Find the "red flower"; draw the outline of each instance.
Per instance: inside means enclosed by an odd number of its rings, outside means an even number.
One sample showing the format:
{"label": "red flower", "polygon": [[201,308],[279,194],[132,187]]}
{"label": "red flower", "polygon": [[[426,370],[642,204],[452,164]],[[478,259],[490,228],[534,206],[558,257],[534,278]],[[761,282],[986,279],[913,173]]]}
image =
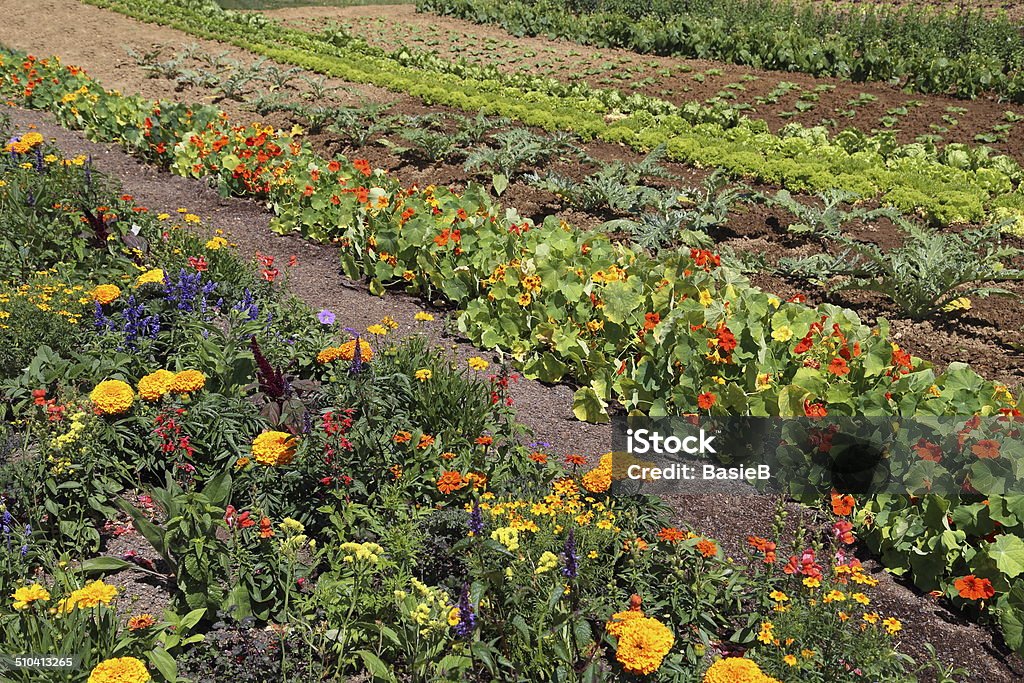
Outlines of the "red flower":
{"label": "red flower", "polygon": [[711,408],[716,403],[717,399],[716,394],[709,392],[701,393],[697,398],[697,402],[700,409],[707,410]]}
{"label": "red flower", "polygon": [[203,255],[196,257],[189,257],[188,260],[189,265],[193,267],[196,271],[200,272],[204,272],[208,270],[208,263]]}
{"label": "red flower", "polygon": [[660,321],[660,314],[655,312],[645,313],[645,321],[643,327],[644,330],[650,331],[654,329]]}
{"label": "red flower", "polygon": [[852,544],[855,539],[852,532],[853,526],[848,520],[840,520],[832,525],[832,531],[834,536],[845,544]]}
{"label": "red flower", "polygon": [[808,400],[804,400],[804,411],[806,416],[812,419],[819,419],[827,416],[828,412],[824,404],[817,402],[812,403]]}
{"label": "red flower", "polygon": [[850,514],[855,506],[856,500],[850,494],[842,495],[833,493],[831,496],[831,502],[833,513],[840,516],[846,516]]}
{"label": "red flower", "polygon": [[673,543],[684,540],[686,536],[681,530],[676,527],[667,527],[660,530],[657,535],[658,540]]}
{"label": "red flower", "polygon": [[985,578],[979,578],[971,574],[958,579],[954,582],[954,586],[958,591],[960,597],[970,600],[986,600],[994,596],[994,589],[989,579]]}

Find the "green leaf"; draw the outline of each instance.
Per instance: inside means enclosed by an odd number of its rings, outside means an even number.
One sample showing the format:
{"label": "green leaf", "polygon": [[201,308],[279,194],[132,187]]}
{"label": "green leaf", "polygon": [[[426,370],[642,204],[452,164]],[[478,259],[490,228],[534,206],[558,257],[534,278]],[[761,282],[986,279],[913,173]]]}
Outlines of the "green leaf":
{"label": "green leaf", "polygon": [[96,573],[113,573],[136,567],[134,564],[116,557],[105,556],[88,559],[81,563],[80,568],[82,572],[87,574]]}
{"label": "green leaf", "polygon": [[987,547],[988,555],[995,563],[998,569],[1010,579],[1024,573],[1024,541],[1020,537],[1005,534],[996,538],[996,540]]}
{"label": "green leaf", "polygon": [[608,320],[614,323],[623,323],[632,314],[638,310],[643,302],[643,297],[630,283],[636,279],[631,277],[626,282],[618,281],[610,283],[605,287],[602,297],[605,303],[604,313]]}
{"label": "green leaf", "polygon": [[500,196],[507,188],[509,184],[509,179],[503,174],[496,174],[492,176],[492,185],[496,195]]}
{"label": "green leaf", "polygon": [[573,403],[573,411],[575,416],[580,420],[593,423],[605,423],[611,421],[606,410],[606,404],[591,387],[583,387],[575,392]]}
{"label": "green leaf", "polygon": [[160,673],[162,677],[168,681],[177,681],[178,669],[176,662],[166,650],[162,649],[155,649],[147,653],[147,657],[151,665]]}
{"label": "green leaf", "polygon": [[360,650],[356,652],[362,659],[364,664],[369,672],[373,675],[374,680],[395,681],[396,679],[394,675],[383,661],[375,654],[367,650]]}

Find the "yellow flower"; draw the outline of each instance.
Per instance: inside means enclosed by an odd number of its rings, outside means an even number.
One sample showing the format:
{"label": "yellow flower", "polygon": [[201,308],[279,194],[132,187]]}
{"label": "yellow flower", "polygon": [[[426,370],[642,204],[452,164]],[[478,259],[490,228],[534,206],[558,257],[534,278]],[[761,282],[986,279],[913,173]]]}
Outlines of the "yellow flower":
{"label": "yellow flower", "polygon": [[292,518],[285,518],[279,525],[282,531],[301,534],[305,531],[304,525],[299,521]]}
{"label": "yellow flower", "polygon": [[164,369],[160,369],[143,377],[139,380],[138,387],[139,395],[143,400],[151,402],[156,401],[163,397],[171,388],[176,376],[173,372]]}
{"label": "yellow flower", "polygon": [[[355,354],[356,340],[351,340],[337,347],[329,347],[321,351],[317,357],[317,362],[321,364],[326,364],[339,359],[346,361],[353,361]],[[369,362],[373,356],[373,352],[368,343],[359,339],[359,352],[363,362]]]}
{"label": "yellow flower", "polygon": [[481,357],[476,356],[469,358],[467,362],[470,368],[477,371],[481,371],[485,370],[489,367],[489,363]]}
{"label": "yellow flower", "polygon": [[424,382],[432,378],[432,371],[428,369],[420,369],[415,372],[415,378],[421,382]]}
{"label": "yellow flower", "polygon": [[771,386],[771,375],[768,373],[761,373],[757,375],[755,387],[758,392],[768,390]]}
{"label": "yellow flower", "polygon": [[367,330],[368,333],[379,336],[384,336],[388,334],[388,329],[383,325],[379,324],[375,324],[368,327]]}
{"label": "yellow flower", "polygon": [[288,464],[293,460],[296,449],[296,441],[293,435],[278,431],[265,431],[255,438],[252,445],[252,454],[257,462],[264,465],[273,467]]}
{"label": "yellow flower", "polygon": [[141,286],[147,284],[162,284],[164,281],[164,271],[161,269],[152,269],[136,277],[136,286]]}
{"label": "yellow flower", "polygon": [[152,679],[144,663],[138,659],[131,656],[104,660],[93,669],[86,683],[148,683]]}
{"label": "yellow flower", "polygon": [[831,590],[822,599],[823,603],[842,602],[846,600],[845,594],[837,590]]}
{"label": "yellow flower", "polygon": [[792,666],[796,666],[798,660],[793,654],[788,654],[784,656],[783,660],[787,665]]}
{"label": "yellow flower", "polygon": [[91,293],[93,300],[101,304],[106,305],[114,301],[120,296],[121,292],[120,288],[112,284],[103,284],[94,288]]}
{"label": "yellow flower", "polygon": [[75,591],[64,601],[66,611],[75,608],[91,609],[100,605],[109,605],[118,592],[116,587],[106,584],[101,580],[96,580]]}
{"label": "yellow flower", "polygon": [[788,325],[783,325],[773,331],[772,335],[772,339],[779,342],[788,342],[794,335],[792,330]]}
{"label": "yellow flower", "polygon": [[432,314],[420,311],[416,313],[414,317],[415,321],[429,322],[435,319]]}
{"label": "yellow flower", "polygon": [[390,329],[398,329],[399,323],[389,316],[385,316],[381,321],[381,324]]}
{"label": "yellow flower", "polygon": [[773,590],[769,595],[770,599],[776,602],[784,602],[790,600],[789,596],[783,592],[778,590]]}
{"label": "yellow flower", "polygon": [[621,622],[618,629],[618,642],[616,652],[616,659],[627,673],[639,675],[647,675],[656,671],[661,665],[663,659],[671,649],[675,642],[674,635],[670,629],[658,620],[650,617],[641,616]]}
{"label": "yellow flower", "polygon": [[205,243],[205,247],[210,250],[218,250],[228,245],[228,241],[224,238],[220,236],[215,236],[209,240]]}
{"label": "yellow flower", "polygon": [[899,619],[891,617],[882,620],[882,625],[890,635],[894,635],[902,629],[902,625]]}
{"label": "yellow flower", "polygon": [[449,610],[447,617],[447,622],[450,627],[456,626],[460,623],[461,619],[461,612],[459,607],[455,606]]}
{"label": "yellow flower", "polygon": [[733,657],[716,660],[704,675],[703,683],[767,683],[768,679],[754,661],[741,657]]}
{"label": "yellow flower", "polygon": [[526,292],[522,292],[517,298],[517,302],[520,306],[525,307],[531,303],[532,299],[530,294]]}
{"label": "yellow flower", "polygon": [[593,493],[603,493],[610,489],[613,471],[613,458],[611,453],[607,453],[602,455],[597,466],[582,476],[581,483],[584,488]]}
{"label": "yellow flower", "polygon": [[699,294],[699,302],[703,307],[707,307],[711,305],[714,300],[711,294],[707,289],[702,289]]}
{"label": "yellow flower", "polygon": [[510,527],[502,527],[493,531],[490,536],[492,540],[496,540],[507,548],[510,552],[514,552],[519,549],[519,533],[517,529]]}
{"label": "yellow flower", "polygon": [[187,223],[197,223],[201,222],[200,217],[194,214],[190,213],[186,213],[182,219]]}
{"label": "yellow flower", "polygon": [[194,392],[204,388],[206,381],[206,377],[202,372],[195,370],[185,370],[176,374],[170,386],[170,391],[179,394],[185,394]]}
{"label": "yellow flower", "polygon": [[877,612],[870,613],[865,613],[862,618],[866,623],[874,625],[879,621],[879,616]]}
{"label": "yellow flower", "polygon": [[134,392],[128,383],[118,380],[106,380],[96,386],[90,394],[90,398],[101,414],[110,415],[117,415],[125,413],[130,409],[134,401]]}
{"label": "yellow flower", "polygon": [[862,605],[866,605],[870,604],[870,600],[865,594],[861,593],[853,593],[851,596],[852,599]]}
{"label": "yellow flower", "polygon": [[534,571],[534,574],[541,574],[549,571],[555,568],[559,565],[559,560],[557,555],[549,551],[545,551],[538,560],[537,565]]}
{"label": "yellow flower", "polygon": [[818,588],[821,584],[820,580],[814,577],[808,577],[803,580],[803,585],[809,588]]}
{"label": "yellow flower", "polygon": [[773,631],[774,627],[773,623],[769,621],[764,621],[760,626],[759,632],[757,638],[761,643],[768,644],[772,643],[774,639]]}
{"label": "yellow flower", "polygon": [[16,610],[21,610],[26,608],[32,603],[38,600],[46,601],[50,599],[50,595],[48,591],[39,584],[36,583],[30,586],[17,588],[12,595],[13,601],[12,607]]}

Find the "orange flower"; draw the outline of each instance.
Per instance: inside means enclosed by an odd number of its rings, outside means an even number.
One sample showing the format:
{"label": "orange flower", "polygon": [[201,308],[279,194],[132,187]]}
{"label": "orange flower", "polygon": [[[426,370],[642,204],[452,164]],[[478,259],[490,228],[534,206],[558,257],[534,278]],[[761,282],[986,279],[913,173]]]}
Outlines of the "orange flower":
{"label": "orange flower", "polygon": [[393,440],[396,443],[408,443],[411,439],[411,433],[405,430],[401,430],[394,435]]}
{"label": "orange flower", "polygon": [[708,558],[713,557],[718,553],[718,547],[714,542],[706,539],[703,539],[697,543],[696,548],[703,556]]}
{"label": "orange flower", "polygon": [[261,538],[271,538],[276,534],[273,530],[271,521],[268,517],[264,517],[260,520],[259,527],[260,525],[260,530],[259,534]]}
{"label": "orange flower", "polygon": [[399,464],[395,464],[391,466],[390,465],[389,470],[395,480],[399,479],[403,476],[404,472],[403,468]]}
{"label": "orange flower", "polygon": [[568,466],[582,466],[587,464],[587,457],[577,454],[570,454],[565,456],[565,464]]}
{"label": "orange flower", "polygon": [[432,436],[426,434],[422,434],[416,447],[420,449],[425,449],[429,447],[433,444],[435,440]]}
{"label": "orange flower", "polygon": [[463,478],[460,472],[456,471],[443,471],[437,482],[437,486],[440,491],[447,495],[466,486],[468,481]]}
{"label": "orange flower", "polygon": [[942,450],[940,446],[922,438],[912,448],[921,459],[937,463],[942,461]]}
{"label": "orange flower", "polygon": [[839,516],[846,516],[851,513],[856,503],[855,499],[850,495],[841,495],[834,493],[831,496],[831,502],[833,513]]}
{"label": "orange flower", "polygon": [[645,313],[645,321],[643,327],[644,330],[650,331],[654,330],[657,325],[660,321],[660,314],[651,312],[653,313]]}
{"label": "orange flower", "polygon": [[710,392],[706,392],[699,395],[697,399],[697,402],[700,409],[707,410],[711,408],[716,403],[717,399],[716,395]]}
{"label": "orange flower", "polygon": [[145,629],[153,626],[156,622],[155,618],[150,614],[146,613],[131,617],[128,621],[128,628],[133,631]]}
{"label": "orange flower", "polygon": [[997,441],[990,439],[985,439],[977,442],[972,448],[974,455],[982,459],[993,459],[1000,457],[1000,445]]}
{"label": "orange flower", "polygon": [[479,437],[475,440],[476,445],[490,446],[493,442],[493,437],[488,435],[484,435]]}
{"label": "orange flower", "polygon": [[833,374],[840,377],[850,374],[850,369],[847,364],[846,360],[840,357],[837,357],[832,359],[828,367],[828,371]]}
{"label": "orange flower", "polygon": [[958,579],[954,582],[954,586],[958,591],[960,597],[970,600],[986,600],[993,597],[995,591],[989,579],[985,578],[978,578],[972,574]]}
{"label": "orange flower", "polygon": [[668,528],[663,528],[658,532],[657,536],[658,540],[674,543],[685,539],[685,534],[676,527],[666,527]]}
{"label": "orange flower", "polygon": [[530,460],[539,464],[546,464],[548,460],[548,456],[546,454],[539,452],[533,452],[528,456]]}

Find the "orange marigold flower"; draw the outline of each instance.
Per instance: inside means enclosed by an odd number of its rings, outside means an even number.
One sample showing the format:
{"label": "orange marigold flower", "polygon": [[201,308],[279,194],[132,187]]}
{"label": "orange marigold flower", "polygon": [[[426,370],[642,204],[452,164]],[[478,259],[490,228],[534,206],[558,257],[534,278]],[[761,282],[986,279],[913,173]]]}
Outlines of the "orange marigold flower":
{"label": "orange marigold flower", "polygon": [[493,437],[489,435],[483,435],[475,439],[475,443],[478,445],[488,446],[493,444]]}
{"label": "orange marigold flower", "polygon": [[459,471],[443,471],[437,482],[437,486],[440,491],[447,495],[466,486],[468,482],[463,477]]}
{"label": "orange marigold flower", "polygon": [[291,463],[296,451],[296,439],[294,435],[279,431],[265,431],[255,438],[252,445],[252,454],[257,463],[268,466],[274,467]]}
{"label": "orange marigold flower", "polygon": [[986,578],[980,578],[971,574],[958,579],[954,582],[954,586],[957,590],[960,597],[969,600],[986,600],[994,596],[995,591],[990,580]]}
{"label": "orange marigold flower", "polygon": [[206,381],[206,377],[202,372],[195,370],[185,370],[176,374],[171,384],[170,389],[171,393],[185,394],[194,392],[204,388]]}
{"label": "orange marigold flower", "polygon": [[422,434],[416,447],[420,449],[425,449],[430,447],[435,441],[433,436],[426,434]]}
{"label": "orange marigold flower", "polygon": [[411,439],[412,434],[405,430],[399,430],[393,437],[393,441],[396,443],[408,443]]}
{"label": "orange marigold flower", "polygon": [[533,452],[528,456],[531,461],[541,464],[546,464],[548,460],[548,456],[546,454],[539,452]]}

